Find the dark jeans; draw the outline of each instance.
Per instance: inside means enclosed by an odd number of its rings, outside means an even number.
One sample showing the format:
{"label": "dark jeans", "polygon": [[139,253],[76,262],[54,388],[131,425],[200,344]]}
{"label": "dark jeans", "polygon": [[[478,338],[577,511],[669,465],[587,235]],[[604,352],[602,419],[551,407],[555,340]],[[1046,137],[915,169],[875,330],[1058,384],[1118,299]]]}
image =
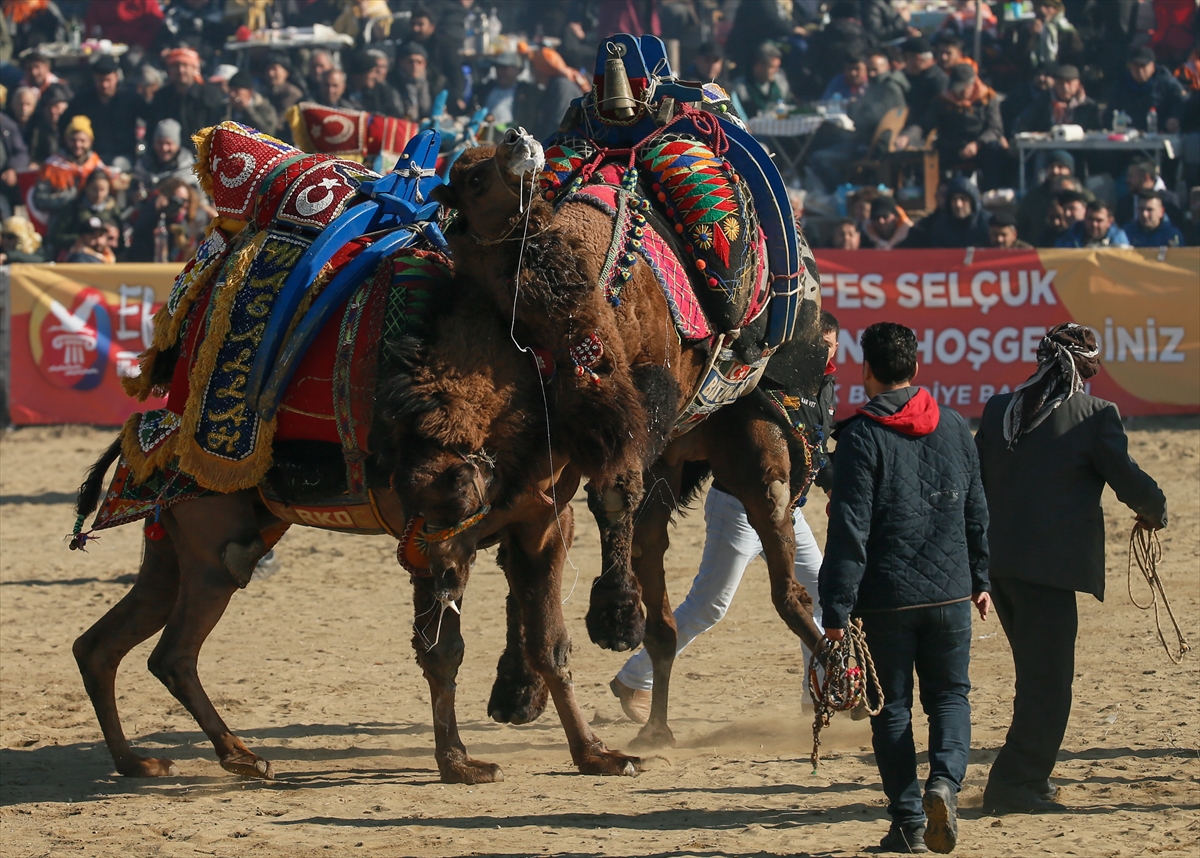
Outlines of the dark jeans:
{"label": "dark jeans", "polygon": [[1041,784],[1051,775],[1065,732],[1071,707],[1075,641],[1078,623],[1075,592],[1002,577],[992,579],[994,603],[1013,655],[1016,677],[1013,717],[1004,745],[992,766],[988,788],[1007,788]]}
{"label": "dark jeans", "polygon": [[918,782],[911,712],[913,701],[913,667],[920,681],[920,700],[929,721],[929,782],[942,778],[959,789],[966,771],[971,735],[968,675],[972,626],[970,601],[945,605],[863,614],[863,627],[886,700],[882,712],[871,719],[874,751],[893,823],[909,826],[923,823],[922,792]]}

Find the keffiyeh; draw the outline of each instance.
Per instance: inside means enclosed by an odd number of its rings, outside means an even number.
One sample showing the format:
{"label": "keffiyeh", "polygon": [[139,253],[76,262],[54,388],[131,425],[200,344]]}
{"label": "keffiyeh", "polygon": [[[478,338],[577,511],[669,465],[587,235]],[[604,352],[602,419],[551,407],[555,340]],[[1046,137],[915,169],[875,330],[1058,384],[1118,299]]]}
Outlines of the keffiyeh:
{"label": "keffiyeh", "polygon": [[1043,338],[1037,350],[1038,368],[1032,376],[1016,388],[1004,416],[1003,433],[1009,449],[1013,448],[1021,436],[1039,426],[1060,405],[1083,388],[1083,380],[1095,375],[1100,367],[1099,353],[1093,331],[1085,326],[1070,322],[1053,327]]}

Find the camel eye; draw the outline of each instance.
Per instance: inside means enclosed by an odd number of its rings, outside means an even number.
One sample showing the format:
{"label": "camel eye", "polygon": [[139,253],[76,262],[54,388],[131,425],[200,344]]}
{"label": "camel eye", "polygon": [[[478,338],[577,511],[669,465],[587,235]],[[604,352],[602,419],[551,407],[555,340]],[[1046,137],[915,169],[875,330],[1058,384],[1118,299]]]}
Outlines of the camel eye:
{"label": "camel eye", "polygon": [[468,177],[468,186],[473,189],[478,189],[482,185],[483,177],[481,173],[477,172]]}

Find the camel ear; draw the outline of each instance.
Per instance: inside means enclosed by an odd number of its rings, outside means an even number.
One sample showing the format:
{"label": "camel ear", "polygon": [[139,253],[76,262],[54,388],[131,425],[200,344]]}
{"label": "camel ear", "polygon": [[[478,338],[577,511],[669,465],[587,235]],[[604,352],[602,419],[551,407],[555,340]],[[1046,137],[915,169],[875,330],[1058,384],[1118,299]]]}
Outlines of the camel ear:
{"label": "camel ear", "polygon": [[458,209],[460,206],[460,202],[457,192],[447,184],[439,184],[430,194],[430,198],[448,209]]}

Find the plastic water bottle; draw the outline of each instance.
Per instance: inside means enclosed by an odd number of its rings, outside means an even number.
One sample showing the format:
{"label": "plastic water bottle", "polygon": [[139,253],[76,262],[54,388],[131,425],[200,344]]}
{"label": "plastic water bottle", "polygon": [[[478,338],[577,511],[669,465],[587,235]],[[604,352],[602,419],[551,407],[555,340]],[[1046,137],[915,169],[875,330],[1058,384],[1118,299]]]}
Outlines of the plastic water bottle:
{"label": "plastic water bottle", "polygon": [[1113,131],[1116,133],[1125,133],[1128,131],[1129,117],[1123,111],[1115,110],[1113,116]]}
{"label": "plastic water bottle", "polygon": [[1158,132],[1158,116],[1156,107],[1152,106],[1149,110],[1146,119],[1146,133],[1149,135],[1156,135]]}
{"label": "plastic water bottle", "polygon": [[781,98],[774,106],[774,117],[780,120],[787,119],[789,112],[788,104]]}

